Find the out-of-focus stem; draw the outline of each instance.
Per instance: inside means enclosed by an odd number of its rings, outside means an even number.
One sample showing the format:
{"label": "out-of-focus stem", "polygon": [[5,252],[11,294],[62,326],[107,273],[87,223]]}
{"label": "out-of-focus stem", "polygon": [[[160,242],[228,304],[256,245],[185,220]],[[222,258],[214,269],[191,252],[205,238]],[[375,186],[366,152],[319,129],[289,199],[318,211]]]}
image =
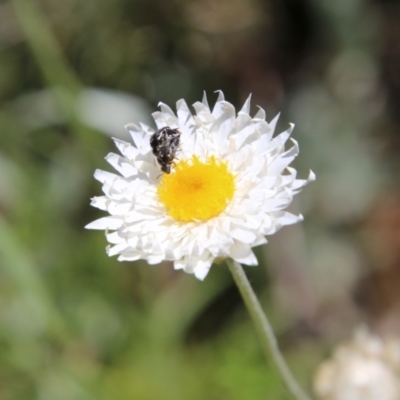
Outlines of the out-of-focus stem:
{"label": "out-of-focus stem", "polygon": [[20,26],[25,35],[27,43],[38,65],[46,83],[51,90],[56,102],[58,109],[72,129],[72,132],[78,136],[87,155],[92,155],[90,149],[94,146],[99,146],[98,135],[94,135],[89,128],[82,123],[77,114],[77,101],[82,89],[81,83],[71,67],[66,60],[61,47],[53,33],[51,27],[35,2],[30,0],[10,0],[13,6]]}

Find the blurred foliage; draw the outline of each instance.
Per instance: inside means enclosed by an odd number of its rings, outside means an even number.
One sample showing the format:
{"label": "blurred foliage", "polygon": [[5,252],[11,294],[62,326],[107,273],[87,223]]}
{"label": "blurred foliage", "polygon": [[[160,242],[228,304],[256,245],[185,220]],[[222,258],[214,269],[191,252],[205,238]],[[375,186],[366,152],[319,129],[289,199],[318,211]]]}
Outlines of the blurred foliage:
{"label": "blurred foliage", "polygon": [[283,109],[282,128],[290,119],[297,123],[295,135],[303,151],[296,166],[304,177],[311,166],[319,179],[305,190],[295,207],[307,215],[305,224],[283,229],[265,248],[256,250],[262,267],[246,270],[272,319],[282,347],[294,372],[309,388],[313,369],[327,352],[328,345],[347,334],[363,319],[376,329],[400,334],[397,315],[400,305],[398,292],[400,257],[400,198],[398,192],[400,120],[399,115],[400,5],[393,1],[340,0],[335,2],[282,0],[95,0],[0,0],[0,399],[9,400],[230,399],[289,399],[272,367],[264,361],[254,332],[225,266],[214,266],[204,283],[171,268],[169,264],[151,267],[142,262],[120,263],[105,256],[103,234],[84,230],[82,226],[102,215],[89,207],[89,198],[101,192],[92,176],[95,168],[110,169],[103,158],[113,147],[110,135],[129,139],[122,126],[129,122],[151,122],[150,115],[160,100],[172,105],[183,96],[190,105],[206,90],[212,103],[213,91],[220,89],[239,107],[250,92],[254,103],[266,109],[270,117]]}

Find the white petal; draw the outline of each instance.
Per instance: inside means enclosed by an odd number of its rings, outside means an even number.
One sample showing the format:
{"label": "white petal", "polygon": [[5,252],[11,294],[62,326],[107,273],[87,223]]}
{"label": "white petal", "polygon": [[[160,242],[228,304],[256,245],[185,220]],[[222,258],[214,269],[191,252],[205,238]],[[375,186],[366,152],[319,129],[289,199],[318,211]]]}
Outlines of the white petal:
{"label": "white petal", "polygon": [[121,153],[122,155],[131,160],[135,159],[135,158],[139,153],[138,149],[131,145],[131,144],[119,139],[115,138],[113,138],[114,141],[118,149]]}
{"label": "white petal", "polygon": [[258,265],[257,259],[256,258],[249,245],[244,244],[240,242],[235,242],[231,249],[231,252],[230,256],[237,262],[252,266]]}
{"label": "white petal", "polygon": [[294,124],[290,124],[290,127],[285,131],[280,134],[273,139],[270,144],[272,150],[273,149],[277,148],[279,149],[283,148],[283,147],[285,143],[288,139],[289,138],[294,127]]}
{"label": "white petal", "polygon": [[210,108],[208,104],[206,93],[204,90],[203,95],[202,103],[210,110]]}
{"label": "white petal", "polygon": [[193,104],[193,106],[196,112],[198,120],[199,120],[199,126],[211,123],[215,120],[214,119],[208,106],[200,102],[197,102]]}
{"label": "white petal", "polygon": [[269,127],[271,128],[272,132],[274,132],[276,127],[276,125],[279,119],[280,115],[280,113],[278,113],[273,120],[269,123]]}
{"label": "white petal", "polygon": [[130,245],[127,241],[126,238],[123,237],[121,232],[119,231],[114,231],[112,232],[106,232],[106,236],[109,243],[114,244],[127,243],[127,246]]}
{"label": "white petal", "polygon": [[189,108],[184,100],[179,100],[177,103],[177,111],[179,122],[179,127],[182,132],[183,132],[188,129],[188,133],[192,134],[195,128],[195,121],[189,109]]}
{"label": "white petal", "polygon": [[178,121],[176,117],[164,112],[154,112],[152,115],[154,119],[158,129],[168,126],[172,128],[178,128]]}
{"label": "white petal", "polygon": [[282,213],[279,217],[279,221],[281,225],[290,225],[298,222],[303,220],[303,216],[301,215],[299,215],[297,216],[288,212],[282,212]]}
{"label": "white petal", "polygon": [[124,251],[127,250],[128,247],[126,243],[120,243],[114,246],[109,246],[107,250],[107,253],[110,257],[113,256],[120,254]]}
{"label": "white petal", "polygon": [[169,106],[162,102],[159,102],[158,106],[160,107],[162,113],[166,114],[169,117],[176,118],[175,114]]}
{"label": "white petal", "polygon": [[[232,133],[234,127],[235,119],[235,110],[233,106],[229,103],[225,102],[220,102],[214,109],[215,111],[217,107],[217,111],[215,113],[218,116],[212,125],[210,129],[213,133],[214,144],[215,143],[219,149],[224,150],[226,146],[227,140],[228,135]],[[221,113],[219,116],[219,111]],[[214,112],[213,110],[213,116]]]}
{"label": "white petal", "polygon": [[124,201],[126,202],[110,202],[109,204],[108,211],[111,215],[116,216],[120,216],[122,217],[128,213],[133,207],[133,203],[129,201]]}
{"label": "white petal", "polygon": [[253,247],[265,244],[268,242],[266,238],[264,236],[260,236],[252,243],[252,247]]}
{"label": "white petal", "polygon": [[217,116],[219,115],[218,106],[219,108],[219,103],[223,102],[225,100],[223,92],[220,90],[218,90],[214,93],[218,93],[218,97],[214,106],[214,108],[212,112],[213,116]]}
{"label": "white petal", "polygon": [[[245,143],[249,143],[248,139],[255,133],[255,126],[251,124],[245,124],[245,126],[238,131],[234,136],[233,139],[235,143],[236,149],[237,150],[244,146]],[[242,116],[238,117],[241,119],[248,117]]]}
{"label": "white petal", "polygon": [[109,172],[100,170],[97,169],[94,174],[95,179],[99,181],[104,184],[105,183],[107,183],[112,184],[115,180],[119,178],[118,176]]}
{"label": "white petal", "polygon": [[136,125],[132,123],[129,124],[124,127],[128,130],[137,149],[141,150],[143,149],[150,148],[149,139],[149,134],[142,128],[140,128]]}
{"label": "white petal", "polygon": [[144,134],[146,134],[148,138],[155,132],[155,130],[146,124],[142,123],[140,123],[141,130],[142,130]]}
{"label": "white petal", "polygon": [[316,178],[316,174],[311,170],[310,170],[308,179],[306,180],[310,182],[315,180]]}
{"label": "white petal", "polygon": [[117,229],[121,227],[124,221],[120,218],[112,217],[103,217],[103,218],[96,220],[89,224],[85,226],[86,229],[105,230],[109,229],[113,230]]}
{"label": "white petal", "polygon": [[250,94],[246,100],[242,108],[239,113],[239,114],[243,114],[248,115],[250,114],[251,94]]}
{"label": "white petal", "polygon": [[165,255],[163,254],[159,255],[155,255],[149,256],[146,258],[146,260],[150,265],[158,264],[162,262],[165,258]]}
{"label": "white petal", "polygon": [[[266,114],[264,109],[259,106],[258,105],[259,109],[255,116],[254,115],[254,120],[261,120],[265,121],[266,117]],[[271,127],[271,129],[272,129],[274,130],[275,129]]]}
{"label": "white petal", "polygon": [[137,174],[138,170],[125,158],[113,153],[109,153],[106,157],[105,159],[123,176],[125,177],[129,177]]}
{"label": "white petal", "polygon": [[125,252],[118,257],[118,261],[135,261],[140,259],[143,258],[143,254],[142,253],[130,250],[130,251]]}
{"label": "white petal", "polygon": [[125,125],[125,129],[127,129],[131,135],[135,135],[137,133],[141,131],[141,130],[136,124],[132,123],[129,123]]}
{"label": "white petal", "polygon": [[182,134],[180,139],[181,143],[184,143],[184,146],[180,146],[184,148],[193,149],[196,139],[196,123],[185,101],[181,100],[177,102],[177,110],[179,122],[179,128]]}
{"label": "white petal", "polygon": [[235,228],[236,229],[232,229],[231,234],[233,238],[241,242],[246,244],[250,244],[254,242],[256,238],[256,235],[252,232],[248,230],[241,229]]}
{"label": "white petal", "polygon": [[108,198],[105,196],[92,197],[90,205],[94,207],[98,208],[105,211],[106,209],[107,211]]}
{"label": "white petal", "polygon": [[194,276],[195,274],[196,278],[200,280],[204,280],[208,273],[211,267],[211,263],[207,264],[202,264],[197,266],[194,271]]}

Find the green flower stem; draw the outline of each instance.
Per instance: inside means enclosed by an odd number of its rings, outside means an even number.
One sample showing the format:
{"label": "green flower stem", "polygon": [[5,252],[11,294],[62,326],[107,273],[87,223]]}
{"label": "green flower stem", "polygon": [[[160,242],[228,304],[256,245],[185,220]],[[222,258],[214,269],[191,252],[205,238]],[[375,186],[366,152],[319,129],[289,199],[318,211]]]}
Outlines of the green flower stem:
{"label": "green flower stem", "polygon": [[265,355],[268,360],[271,355],[274,363],[282,378],[284,383],[291,394],[298,400],[312,400],[303,390],[297,382],[286,363],[279,349],[278,344],[271,325],[264,312],[253,290],[241,265],[232,259],[228,259],[227,263],[241,294],[248,311],[258,332]]}
{"label": "green flower stem", "polygon": [[52,89],[52,94],[56,100],[56,106],[71,128],[71,131],[79,137],[82,147],[85,151],[88,157],[97,159],[92,150],[94,148],[99,148],[99,137],[93,130],[82,123],[78,115],[77,100],[78,100],[83,88],[80,81],[73,70],[69,65],[62,51],[62,48],[53,33],[50,25],[41,12],[38,2],[22,0],[11,0],[21,30],[25,35],[27,44],[31,51],[46,82],[48,87]]}

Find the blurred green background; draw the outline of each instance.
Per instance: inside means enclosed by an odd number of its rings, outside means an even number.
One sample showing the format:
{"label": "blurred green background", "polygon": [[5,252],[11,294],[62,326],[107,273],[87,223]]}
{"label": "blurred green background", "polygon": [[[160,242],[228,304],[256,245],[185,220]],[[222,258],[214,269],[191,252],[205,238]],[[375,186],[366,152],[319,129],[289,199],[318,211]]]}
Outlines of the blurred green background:
{"label": "blurred green background", "polygon": [[251,92],[253,112],[258,104],[266,109],[269,120],[282,110],[280,129],[295,121],[294,137],[300,142],[301,153],[295,165],[304,179],[310,167],[318,178],[299,195],[291,210],[305,214],[305,222],[282,230],[263,248],[257,248],[260,267],[245,269],[271,319],[287,361],[303,385],[311,390],[313,370],[339,339],[348,337],[357,325],[364,322],[377,332],[400,334],[400,198],[398,189],[400,138],[400,3],[396,1],[337,0],[333,2],[318,0],[0,0],[0,400],[189,400],[290,399],[270,364],[264,360],[254,331],[225,265],[214,266],[204,282],[172,269],[171,265],[149,266],[144,262],[120,263],[106,256],[104,232],[84,231],[83,226],[104,214],[89,207],[89,199],[102,191],[92,174],[96,168],[111,170],[103,158],[110,151],[115,151],[111,136],[130,140],[123,127],[128,121],[152,124],[151,115],[160,100],[172,106],[182,97],[191,105],[207,91],[210,105],[216,100],[215,90],[222,89],[229,101],[240,107]]}

